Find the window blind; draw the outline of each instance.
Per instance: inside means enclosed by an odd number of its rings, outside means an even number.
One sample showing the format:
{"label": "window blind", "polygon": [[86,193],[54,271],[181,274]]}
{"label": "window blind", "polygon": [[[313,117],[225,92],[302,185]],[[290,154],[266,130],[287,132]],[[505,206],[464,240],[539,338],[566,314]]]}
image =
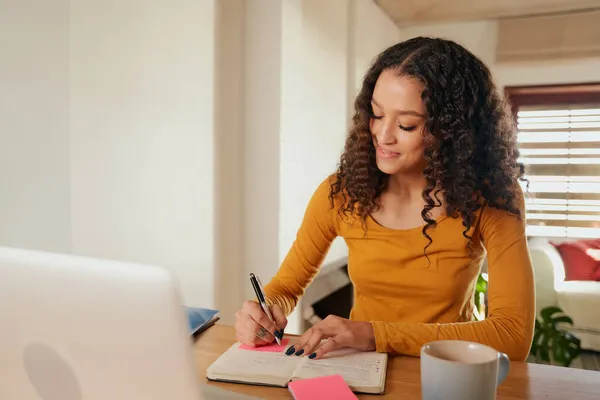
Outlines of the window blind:
{"label": "window blind", "polygon": [[[574,106],[565,105],[539,106],[519,106],[517,112],[518,139],[520,154],[520,161],[526,165],[526,177],[529,181],[529,192],[526,196],[527,235],[532,236],[579,238],[600,238],[600,104],[578,104]],[[526,183],[522,184],[526,191]]]}

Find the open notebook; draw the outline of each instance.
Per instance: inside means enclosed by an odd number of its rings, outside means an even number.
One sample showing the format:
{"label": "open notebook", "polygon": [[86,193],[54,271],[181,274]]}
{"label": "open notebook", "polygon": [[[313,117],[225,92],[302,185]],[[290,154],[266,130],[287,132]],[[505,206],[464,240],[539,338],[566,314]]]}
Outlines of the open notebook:
{"label": "open notebook", "polygon": [[211,380],[224,381],[260,385],[286,387],[290,381],[330,375],[341,375],[352,391],[356,392],[377,394],[384,393],[388,358],[386,353],[368,352],[360,352],[350,349],[342,349],[329,353],[325,358],[317,360],[291,355],[285,355],[285,347],[276,352],[245,349],[239,342],[233,345],[214,362],[207,370],[207,378]]}

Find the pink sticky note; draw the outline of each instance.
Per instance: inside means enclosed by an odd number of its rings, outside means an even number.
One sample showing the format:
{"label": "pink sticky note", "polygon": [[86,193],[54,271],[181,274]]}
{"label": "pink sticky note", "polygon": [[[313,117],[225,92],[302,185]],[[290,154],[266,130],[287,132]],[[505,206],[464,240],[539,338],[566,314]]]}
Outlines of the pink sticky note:
{"label": "pink sticky note", "polygon": [[340,375],[332,375],[293,381],[288,384],[288,388],[295,400],[329,400],[333,399],[340,400],[357,400],[357,396],[353,393],[344,380]]}
{"label": "pink sticky note", "polygon": [[270,352],[281,352],[285,350],[289,341],[289,339],[282,339],[282,344],[278,345],[276,341],[275,341],[270,344],[262,346],[252,347],[245,345],[241,344],[239,347],[240,349],[257,351]]}

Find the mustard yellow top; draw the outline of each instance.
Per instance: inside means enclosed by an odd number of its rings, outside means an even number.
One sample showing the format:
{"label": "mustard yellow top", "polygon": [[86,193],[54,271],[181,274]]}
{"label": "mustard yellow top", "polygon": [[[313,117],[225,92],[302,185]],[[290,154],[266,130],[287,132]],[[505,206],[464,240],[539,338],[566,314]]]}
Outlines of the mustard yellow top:
{"label": "mustard yellow top", "polygon": [[[505,211],[487,206],[477,212],[475,226],[471,228],[473,254],[470,255],[460,218],[440,217],[435,228],[427,231],[434,241],[427,250],[430,263],[423,253],[428,241],[422,234],[422,227],[405,230],[395,230],[383,227],[370,217],[367,221],[366,235],[359,218],[344,219],[338,214],[339,202],[332,208],[329,199],[329,180],[325,179],[318,187],[309,203],[295,241],[276,275],[265,288],[269,301],[280,305],[287,316],[291,313],[305,289],[317,272],[333,240],[338,236],[343,237],[349,249],[348,264],[350,278],[354,286],[354,304],[350,316],[351,320],[368,321],[373,323],[377,351],[418,356],[422,345],[433,340],[454,339],[473,341],[485,344],[505,353],[513,360],[523,360],[527,357],[532,340],[535,314],[533,273],[525,233],[525,221]],[[482,321],[474,321],[474,289],[487,250],[488,261],[488,317]]]}

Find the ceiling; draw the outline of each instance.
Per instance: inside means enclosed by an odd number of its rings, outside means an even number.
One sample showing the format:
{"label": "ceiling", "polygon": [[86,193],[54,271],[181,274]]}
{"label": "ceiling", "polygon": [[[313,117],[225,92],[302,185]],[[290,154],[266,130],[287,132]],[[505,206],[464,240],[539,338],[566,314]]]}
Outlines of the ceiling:
{"label": "ceiling", "polygon": [[581,11],[600,9],[600,0],[372,0],[382,8],[400,28],[417,24],[507,18]]}

